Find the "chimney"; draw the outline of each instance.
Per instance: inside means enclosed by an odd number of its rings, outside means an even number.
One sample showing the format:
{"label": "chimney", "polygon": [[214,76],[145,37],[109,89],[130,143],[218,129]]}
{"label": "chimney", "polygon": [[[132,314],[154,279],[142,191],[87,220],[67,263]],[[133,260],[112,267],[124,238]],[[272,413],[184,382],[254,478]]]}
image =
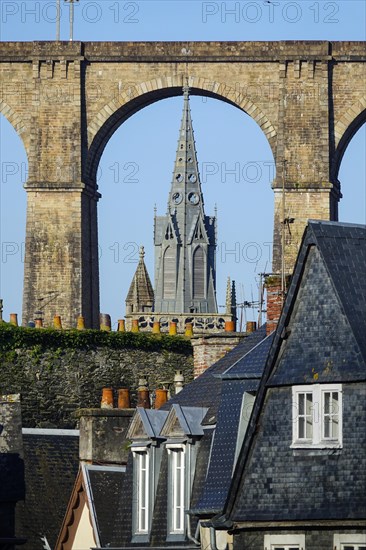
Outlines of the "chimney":
{"label": "chimney", "polygon": [[62,328],[62,324],[61,317],[59,315],[55,315],[53,321],[55,330],[61,330]]}
{"label": "chimney", "polygon": [[10,324],[16,326],[18,326],[18,317],[16,313],[10,313]]}
{"label": "chimney", "polygon": [[156,389],[155,405],[155,409],[158,409],[166,403],[168,399],[168,390],[164,388],[165,389]]}
{"label": "chimney", "polygon": [[118,389],[118,409],[127,409],[131,408],[130,397],[130,393],[128,388],[120,388],[122,389]]}
{"label": "chimney", "polygon": [[150,409],[151,408],[150,397],[150,393],[147,384],[147,380],[145,379],[140,379],[139,382],[138,390],[137,407],[142,407],[146,409]]}
{"label": "chimney", "polygon": [[101,404],[101,408],[109,409],[113,409],[114,408],[113,397],[113,389],[111,388],[103,388],[102,393]]}
{"label": "chimney", "polygon": [[100,317],[100,330],[105,331],[111,331],[111,318],[109,314],[102,314],[101,312]]}
{"label": "chimney", "polygon": [[254,321],[247,321],[246,326],[246,332],[249,333],[255,332],[257,328],[257,323]]}
{"label": "chimney", "polygon": [[266,278],[265,282],[265,286],[267,293],[267,318],[266,331],[267,335],[271,334],[277,327],[278,322],[281,314],[283,303],[283,298],[281,286],[281,275],[271,275]]}
{"label": "chimney", "polygon": [[80,315],[77,319],[77,330],[84,330],[85,328],[85,324],[84,317]]}
{"label": "chimney", "polygon": [[183,388],[184,379],[183,375],[183,371],[179,370],[177,370],[175,375],[174,378],[175,394],[177,395]]}

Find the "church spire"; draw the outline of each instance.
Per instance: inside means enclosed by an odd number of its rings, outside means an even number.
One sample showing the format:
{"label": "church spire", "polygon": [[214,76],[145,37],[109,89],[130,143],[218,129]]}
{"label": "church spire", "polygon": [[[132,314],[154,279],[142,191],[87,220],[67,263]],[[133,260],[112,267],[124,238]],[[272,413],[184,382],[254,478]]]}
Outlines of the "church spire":
{"label": "church spire", "polygon": [[167,216],[155,216],[155,312],[170,313],[217,313],[217,308],[215,291],[216,271],[216,219],[205,215],[203,205],[203,196],[201,188],[189,100],[189,87],[183,87],[183,109],[172,181],[168,197]]}
{"label": "church spire", "polygon": [[[171,190],[169,197],[168,212],[175,208],[184,211],[186,206],[198,206],[203,211],[203,197],[201,189],[198,166],[192,122],[189,100],[189,89],[186,85],[183,89],[184,104],[175,162]],[[187,203],[182,198],[188,199]]]}

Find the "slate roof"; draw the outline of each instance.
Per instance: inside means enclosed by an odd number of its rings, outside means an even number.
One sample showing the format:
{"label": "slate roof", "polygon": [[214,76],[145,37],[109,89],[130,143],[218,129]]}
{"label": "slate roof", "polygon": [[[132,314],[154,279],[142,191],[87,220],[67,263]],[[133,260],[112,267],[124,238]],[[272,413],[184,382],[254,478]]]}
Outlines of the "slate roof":
{"label": "slate roof", "polygon": [[[221,359],[192,382],[186,386],[182,391],[169,401],[157,412],[161,412],[179,408],[187,414],[195,411],[200,412],[204,407],[209,409],[202,423],[203,429],[203,436],[200,440],[196,463],[192,493],[191,504],[192,508],[202,507],[200,504],[201,494],[207,480],[207,472],[212,450],[211,446],[215,430],[216,418],[220,403],[221,389],[225,382],[218,376],[228,370],[232,365],[245,358],[245,368],[251,369],[254,377],[258,369],[258,356],[259,350],[257,350],[252,365],[247,356],[249,350],[255,348],[260,341],[267,342],[265,325],[247,337]],[[118,507],[111,539],[113,547],[127,548],[131,547],[132,512],[132,500],[134,496],[132,465],[132,457],[130,456],[124,481],[120,503]],[[166,541],[167,509],[167,455],[163,453],[156,496],[150,543],[145,544],[149,547],[169,545]],[[238,389],[236,412],[240,413],[241,402],[243,387],[258,385],[257,379],[241,381],[235,380],[236,387],[242,383],[242,388]],[[189,431],[202,433],[202,427],[197,428],[195,421]],[[194,535],[197,518],[191,517],[191,530]],[[188,540],[178,545],[192,547],[192,543]],[[232,437],[236,440],[236,434]]]}
{"label": "slate roof", "polygon": [[138,311],[142,311],[142,307],[148,305],[152,306],[154,302],[154,293],[150,278],[144,261],[144,248],[141,246],[139,254],[139,262],[132,280],[129,289],[126,299],[126,304],[133,304],[135,308],[136,306]]}
{"label": "slate roof", "polygon": [[113,511],[117,509],[122,496],[123,478],[125,474],[125,467],[96,466],[91,466],[87,465],[85,469],[89,480],[89,488],[94,509],[96,523],[102,547],[108,545],[111,540],[111,534],[114,524],[115,517]]}
{"label": "slate roof", "polygon": [[[312,383],[314,374],[319,382],[336,382],[362,380],[366,379],[366,226],[328,222],[310,221],[304,236],[301,248],[276,338],[280,338],[285,330],[290,336],[278,342],[277,353],[281,350],[281,364],[276,364],[271,374],[269,385],[296,383]],[[304,354],[309,358],[307,363],[303,361]]]}
{"label": "slate roof", "polygon": [[222,380],[221,404],[218,413],[217,424],[209,461],[207,477],[201,497],[192,508],[192,512],[199,515],[211,515],[219,513],[223,508],[230,487],[235,458],[236,447],[244,392],[256,392],[259,386],[260,380],[263,373],[269,348],[273,340],[274,332],[257,344],[248,352],[220,375],[216,375]]}
{"label": "slate roof", "polygon": [[45,535],[52,549],[56,542],[58,533],[63,520],[78,471],[79,433],[75,430],[59,430],[23,429],[23,442],[26,490],[25,501],[18,504],[16,511],[17,530],[29,540],[24,546],[24,550],[37,550],[43,547],[39,537]]}
{"label": "slate roof", "polygon": [[[366,432],[364,428],[366,417],[366,365],[364,353],[366,340],[366,287],[363,279],[366,271],[366,227],[358,225],[311,221],[305,233],[286,301],[271,347],[253,411],[232,481],[229,499],[225,505],[224,514],[213,519],[214,526],[230,528],[233,524],[258,521],[266,522],[328,520],[345,520],[366,519]],[[332,383],[342,381],[343,399],[343,449],[292,449],[292,384]]]}
{"label": "slate roof", "polygon": [[197,378],[191,383],[184,387],[184,389],[165,404],[162,408],[166,410],[170,408],[172,404],[178,403],[182,406],[195,406],[206,407],[209,409],[204,422],[205,425],[216,423],[218,409],[220,401],[221,391],[221,380],[216,375],[222,374],[243,357],[266,336],[266,329],[264,324],[262,327],[245,338],[234,348]]}

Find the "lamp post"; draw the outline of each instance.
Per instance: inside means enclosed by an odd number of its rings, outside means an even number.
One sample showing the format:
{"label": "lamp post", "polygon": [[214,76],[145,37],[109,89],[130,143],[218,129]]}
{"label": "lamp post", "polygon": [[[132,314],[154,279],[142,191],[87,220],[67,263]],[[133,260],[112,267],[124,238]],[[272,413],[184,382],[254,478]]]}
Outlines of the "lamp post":
{"label": "lamp post", "polygon": [[60,0],[56,0],[56,41],[60,41],[60,25],[61,13]]}
{"label": "lamp post", "polygon": [[73,41],[73,32],[74,14],[74,2],[78,2],[80,0],[64,0],[65,2],[70,4],[70,12],[69,16],[70,26],[70,35],[69,40],[72,41]]}

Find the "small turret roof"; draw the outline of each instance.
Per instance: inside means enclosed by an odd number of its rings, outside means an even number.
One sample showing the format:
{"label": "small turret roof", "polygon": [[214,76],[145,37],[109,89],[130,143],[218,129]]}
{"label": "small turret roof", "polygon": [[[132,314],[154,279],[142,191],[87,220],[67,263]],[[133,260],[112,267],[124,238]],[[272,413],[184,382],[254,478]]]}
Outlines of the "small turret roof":
{"label": "small turret roof", "polygon": [[138,265],[130,286],[126,299],[126,304],[134,304],[134,309],[138,311],[144,305],[152,305],[154,301],[154,293],[150,278],[144,261],[145,252],[143,246],[141,246],[139,254],[140,256]]}

